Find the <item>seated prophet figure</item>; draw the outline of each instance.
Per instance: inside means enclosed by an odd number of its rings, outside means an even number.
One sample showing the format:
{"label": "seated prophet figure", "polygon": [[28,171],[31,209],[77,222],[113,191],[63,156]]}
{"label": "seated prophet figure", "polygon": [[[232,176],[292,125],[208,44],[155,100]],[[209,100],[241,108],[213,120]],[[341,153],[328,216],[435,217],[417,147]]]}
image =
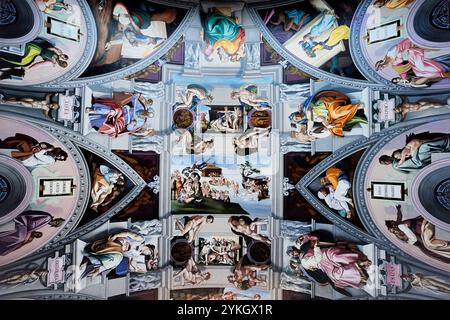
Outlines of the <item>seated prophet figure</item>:
{"label": "seated prophet figure", "polygon": [[80,280],[86,277],[94,277],[102,273],[106,273],[117,267],[125,256],[131,258],[142,253],[136,250],[144,241],[144,238],[139,234],[126,230],[124,230],[107,238],[96,240],[84,248],[83,253],[84,258],[80,266],[81,272]]}
{"label": "seated prophet figure", "polygon": [[97,212],[99,206],[105,207],[113,201],[123,190],[123,186],[125,182],[122,173],[119,172],[104,165],[100,165],[100,167],[95,170],[92,189],[91,192],[92,203],[90,207]]}
{"label": "seated prophet figure", "polygon": [[23,165],[31,169],[42,167],[46,167],[55,163],[58,161],[67,161],[68,154],[65,151],[46,142],[39,142],[35,139],[25,134],[16,133],[15,136],[6,138],[2,140],[0,138],[0,149],[16,149],[11,152],[11,157],[22,162]]}
{"label": "seated prophet figure", "polygon": [[396,170],[406,173],[414,172],[423,168],[430,164],[431,164],[432,154],[435,153],[444,153],[450,151],[450,134],[446,133],[433,133],[426,132],[418,134],[411,134],[406,137],[406,143],[405,148],[394,151],[391,156],[386,155],[382,155],[379,159],[380,164],[385,165],[391,165]]}
{"label": "seated prophet figure", "polygon": [[[344,131],[349,131],[355,126],[359,124],[368,124],[367,119],[364,113],[364,103],[352,103],[350,98],[343,93],[333,90],[327,90],[319,92],[315,95],[308,98],[300,108],[300,110],[290,115],[291,124],[297,127],[306,126],[306,134],[309,136],[324,136],[320,133],[324,131],[328,135],[332,135],[340,137],[344,136]],[[304,130],[299,130],[303,135],[299,137],[297,133],[293,134],[293,138],[302,138],[306,141],[310,140],[304,137]]]}
{"label": "seated prophet figure", "polygon": [[372,263],[354,244],[343,241],[332,243],[322,243],[317,236],[306,234],[301,237],[301,244],[300,248],[301,256],[300,261],[302,266],[308,273],[311,277],[317,271],[324,273],[325,278],[327,278],[331,281],[334,288],[361,288],[366,285],[369,278],[367,269]]}
{"label": "seated prophet figure", "polygon": [[226,10],[216,9],[215,12],[209,12],[202,21],[203,31],[205,36],[205,40],[207,44],[205,51],[204,50],[206,57],[210,57],[213,53],[219,49],[223,50],[232,62],[239,61],[244,55],[245,30],[237,22],[237,18],[224,14]]}
{"label": "seated prophet figure", "polygon": [[0,232],[0,256],[5,256],[31,242],[36,238],[41,238],[44,234],[38,230],[47,225],[56,228],[60,227],[65,220],[61,218],[56,218],[52,215],[46,212],[31,210],[23,212],[14,219],[15,225],[14,230]]}
{"label": "seated prophet figure", "polygon": [[145,99],[141,94],[132,94],[126,99],[119,102],[109,98],[94,98],[92,107],[86,109],[89,115],[90,124],[97,132],[108,135],[113,138],[116,138],[121,135],[126,134],[133,134],[143,129],[148,119],[154,117],[154,112],[151,108],[153,101],[150,99]]}
{"label": "seated prophet figure", "polygon": [[446,263],[450,263],[450,242],[442,239],[436,239],[435,226],[420,216],[414,218],[403,220],[401,205],[396,205],[397,213],[397,220],[390,220],[384,221],[389,232],[396,236],[400,240],[408,244],[416,246],[426,255],[437,259]]}

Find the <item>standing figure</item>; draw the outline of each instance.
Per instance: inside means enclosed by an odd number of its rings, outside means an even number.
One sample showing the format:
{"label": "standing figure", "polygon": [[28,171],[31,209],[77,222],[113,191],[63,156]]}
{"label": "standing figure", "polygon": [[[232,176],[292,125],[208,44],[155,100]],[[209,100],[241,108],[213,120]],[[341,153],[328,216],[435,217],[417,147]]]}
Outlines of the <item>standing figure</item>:
{"label": "standing figure", "polygon": [[52,215],[46,212],[31,210],[23,212],[14,219],[15,225],[14,230],[0,232],[0,256],[5,256],[14,251],[31,242],[36,238],[41,238],[44,234],[38,230],[47,225],[56,228],[60,227],[65,220],[61,218],[56,218]]}

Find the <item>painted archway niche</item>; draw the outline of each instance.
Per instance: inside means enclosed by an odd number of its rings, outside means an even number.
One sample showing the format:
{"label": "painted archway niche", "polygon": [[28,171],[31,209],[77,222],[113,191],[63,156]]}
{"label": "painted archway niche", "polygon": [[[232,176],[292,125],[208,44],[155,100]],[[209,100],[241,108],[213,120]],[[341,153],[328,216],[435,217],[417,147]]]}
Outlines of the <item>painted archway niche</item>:
{"label": "painted archway niche", "polygon": [[[381,232],[385,236],[396,246],[409,255],[429,265],[445,271],[450,271],[450,234],[447,216],[448,212],[446,189],[449,171],[444,169],[450,160],[449,156],[450,144],[449,119],[421,125],[397,135],[375,153],[367,169],[364,181],[364,196],[370,218]],[[424,183],[428,186],[424,191]]]}
{"label": "painted archway niche", "polygon": [[66,147],[62,143],[45,131],[36,126],[21,120],[1,116],[0,121],[1,132],[0,137],[0,190],[0,266],[16,261],[40,249],[60,232],[69,231],[66,226],[77,206],[80,193],[80,182],[79,171],[76,161]]}

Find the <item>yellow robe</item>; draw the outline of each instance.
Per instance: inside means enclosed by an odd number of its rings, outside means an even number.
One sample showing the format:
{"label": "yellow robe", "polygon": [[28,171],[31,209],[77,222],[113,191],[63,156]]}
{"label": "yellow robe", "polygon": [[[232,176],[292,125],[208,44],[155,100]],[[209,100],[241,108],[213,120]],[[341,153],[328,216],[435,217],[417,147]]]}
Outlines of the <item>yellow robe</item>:
{"label": "yellow robe", "polygon": [[403,8],[412,3],[416,1],[417,0],[390,0],[386,2],[385,7],[389,9],[396,9]]}
{"label": "yellow robe", "polygon": [[358,110],[358,104],[352,104],[350,99],[345,95],[339,92],[332,90],[326,90],[318,93],[314,98],[316,100],[315,104],[318,108],[322,103],[327,111],[327,119],[328,123],[335,126],[329,130],[335,135],[338,136],[343,136],[343,129],[346,125],[348,121],[352,119],[356,114]]}

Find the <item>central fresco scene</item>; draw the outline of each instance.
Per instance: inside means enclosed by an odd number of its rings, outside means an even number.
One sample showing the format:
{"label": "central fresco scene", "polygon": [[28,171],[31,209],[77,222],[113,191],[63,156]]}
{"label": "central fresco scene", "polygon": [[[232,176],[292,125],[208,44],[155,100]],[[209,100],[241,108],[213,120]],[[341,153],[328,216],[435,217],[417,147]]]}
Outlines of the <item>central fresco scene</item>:
{"label": "central fresco scene", "polygon": [[0,300],[450,300],[450,0],[336,0],[260,1],[0,0]]}

